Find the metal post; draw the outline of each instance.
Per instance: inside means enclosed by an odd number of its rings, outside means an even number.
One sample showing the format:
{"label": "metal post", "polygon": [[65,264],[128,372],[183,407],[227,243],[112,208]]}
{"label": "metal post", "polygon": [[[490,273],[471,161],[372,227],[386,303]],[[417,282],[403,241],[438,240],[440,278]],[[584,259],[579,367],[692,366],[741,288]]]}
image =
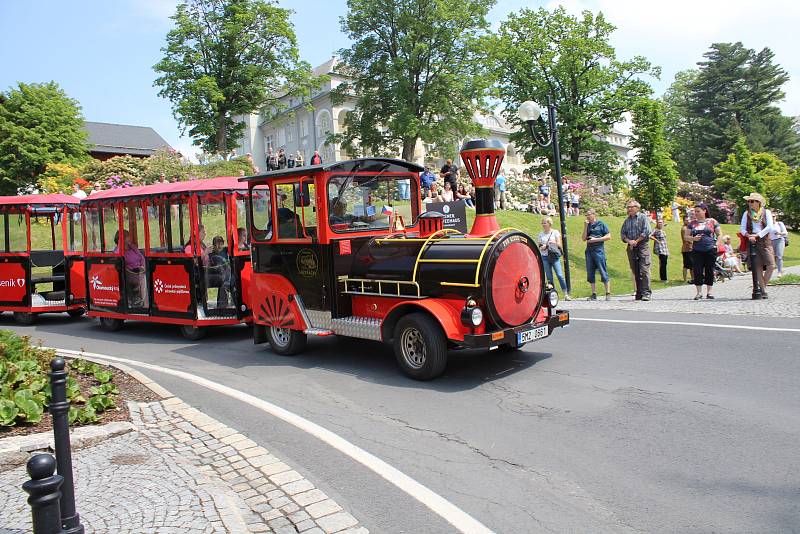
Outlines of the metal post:
{"label": "metal post", "polygon": [[752,276],[753,289],[752,292],[752,300],[759,300],[762,298],[761,283],[761,277],[763,273],[763,266],[759,264],[757,265],[757,254],[756,245],[748,240],[748,251]]}
{"label": "metal post", "polygon": [[558,133],[556,119],[556,111],[551,96],[548,96],[548,115],[550,131],[552,142],[554,162],[554,168],[558,194],[560,226],[561,230],[563,248],[564,268],[565,279],[567,288],[567,293],[571,293],[571,283],[569,261],[568,242],[566,224],[566,216],[564,208],[562,185],[562,175],[560,159],[560,151],[558,141]]}
{"label": "metal post", "polygon": [[68,416],[69,404],[66,393],[67,373],[65,369],[65,362],[63,358],[57,357],[50,361],[51,371],[50,375],[51,391],[51,402],[48,409],[52,416],[53,424],[56,459],[59,475],[63,477],[62,494],[60,506],[62,525],[65,533],[74,534],[83,534],[84,530],[75,508],[74,486],[72,470],[70,437],[69,436]]}
{"label": "metal post", "polygon": [[27,472],[32,479],[23,483],[22,489],[30,495],[27,501],[31,507],[33,534],[63,534],[62,528],[59,502],[62,494],[59,490],[64,478],[53,474],[56,467],[56,460],[49,454],[38,454],[31,457],[27,463]]}

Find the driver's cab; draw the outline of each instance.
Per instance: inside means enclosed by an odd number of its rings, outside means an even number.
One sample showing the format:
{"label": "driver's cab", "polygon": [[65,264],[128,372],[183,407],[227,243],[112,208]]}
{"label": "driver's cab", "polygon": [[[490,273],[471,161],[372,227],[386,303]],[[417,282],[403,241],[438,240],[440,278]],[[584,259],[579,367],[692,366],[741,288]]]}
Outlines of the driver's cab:
{"label": "driver's cab", "polygon": [[[376,237],[414,231],[420,210],[418,178],[421,168],[415,164],[393,159],[367,158],[330,164],[280,170],[242,179],[249,183],[249,211],[253,244],[253,272],[273,276],[288,281],[310,310],[335,310],[337,298],[331,290],[336,284],[337,275],[348,272],[356,249]],[[258,293],[273,294],[280,281],[263,277],[254,286],[254,299],[264,299]]]}

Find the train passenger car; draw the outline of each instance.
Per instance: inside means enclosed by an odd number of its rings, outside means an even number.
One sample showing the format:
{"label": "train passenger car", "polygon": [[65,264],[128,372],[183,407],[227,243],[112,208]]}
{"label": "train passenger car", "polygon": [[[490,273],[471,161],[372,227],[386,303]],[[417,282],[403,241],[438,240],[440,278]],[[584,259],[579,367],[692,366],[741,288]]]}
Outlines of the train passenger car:
{"label": "train passenger car", "polygon": [[32,324],[38,314],[50,312],[65,312],[74,317],[82,315],[85,310],[85,285],[84,281],[79,206],[79,199],[64,194],[44,194],[40,195],[6,196],[0,197],[0,310],[13,312],[15,320],[21,324]]}
{"label": "train passenger car", "polygon": [[204,337],[209,326],[237,324],[250,321],[249,286],[251,272],[249,242],[246,220],[246,189],[234,176],[210,179],[113,189],[95,193],[81,202],[85,250],[88,310],[91,317],[99,317],[102,328],[110,331],[119,330],[125,320],[133,320],[177,324],[186,338],[195,340]]}
{"label": "train passenger car", "polygon": [[399,366],[409,377],[426,380],[442,374],[446,365],[448,348],[480,347],[513,349],[546,336],[569,322],[569,313],[555,310],[559,295],[545,286],[541,256],[534,240],[519,230],[499,228],[494,216],[493,184],[505,152],[501,146],[482,140],[466,144],[461,156],[477,190],[477,218],[469,235],[443,228],[443,214],[421,213],[418,177],[422,167],[396,159],[370,158],[276,171],[241,179],[249,183],[253,269],[251,297],[254,308],[254,334],[256,343],[268,341],[277,354],[295,354],[304,348],[308,335],[325,336],[335,334],[392,343]]}

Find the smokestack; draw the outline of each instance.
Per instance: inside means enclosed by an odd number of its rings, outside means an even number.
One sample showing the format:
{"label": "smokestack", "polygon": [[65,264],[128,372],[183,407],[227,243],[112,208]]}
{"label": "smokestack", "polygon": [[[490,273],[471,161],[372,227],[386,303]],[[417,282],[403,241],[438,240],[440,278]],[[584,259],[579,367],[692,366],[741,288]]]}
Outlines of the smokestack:
{"label": "smokestack", "polygon": [[505,155],[505,150],[499,141],[479,139],[468,141],[464,144],[460,152],[461,158],[475,188],[476,217],[469,235],[478,237],[489,236],[500,229],[495,216],[494,184]]}

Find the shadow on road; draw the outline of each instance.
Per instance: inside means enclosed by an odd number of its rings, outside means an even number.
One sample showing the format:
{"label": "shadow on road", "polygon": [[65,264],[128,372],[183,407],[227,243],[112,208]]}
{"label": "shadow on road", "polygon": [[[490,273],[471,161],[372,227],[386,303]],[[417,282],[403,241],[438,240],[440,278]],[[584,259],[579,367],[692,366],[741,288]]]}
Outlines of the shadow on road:
{"label": "shadow on road", "polygon": [[[133,321],[126,321],[122,329],[116,332],[101,331],[97,320],[85,317],[77,319],[55,314],[40,316],[33,327],[20,327],[8,315],[0,316],[0,328],[13,325],[15,330],[30,337],[35,342],[50,333],[73,338],[73,344],[70,348],[119,356],[123,355],[121,351],[111,351],[113,344],[125,344],[127,357],[140,359],[132,347],[144,345],[142,361],[165,364],[153,359],[155,345],[163,350],[232,369],[255,368],[287,368],[330,371],[368,382],[407,388],[432,390],[442,392],[456,392],[475,388],[485,383],[512,375],[551,357],[550,353],[526,351],[507,352],[480,350],[466,350],[450,351],[447,369],[442,377],[430,382],[420,382],[408,378],[399,371],[391,346],[382,343],[343,337],[310,338],[306,350],[301,354],[289,357],[277,355],[270,350],[268,344],[253,345],[251,328],[241,325],[209,328],[207,337],[199,341],[189,341],[181,337],[177,326]],[[44,344],[55,344],[44,339]]]}

